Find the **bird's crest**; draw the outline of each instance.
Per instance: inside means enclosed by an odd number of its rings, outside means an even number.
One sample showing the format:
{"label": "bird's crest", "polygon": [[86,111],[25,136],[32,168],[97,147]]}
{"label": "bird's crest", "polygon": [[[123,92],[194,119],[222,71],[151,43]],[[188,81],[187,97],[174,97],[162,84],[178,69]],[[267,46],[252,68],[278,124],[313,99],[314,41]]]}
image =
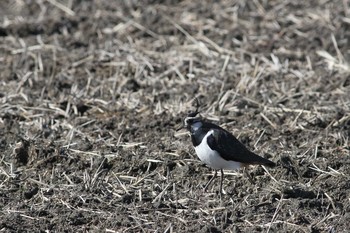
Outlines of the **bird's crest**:
{"label": "bird's crest", "polygon": [[188,117],[192,117],[192,118],[197,116],[198,112],[199,114],[199,110],[200,104],[198,98],[195,98],[196,104],[196,110],[193,112],[189,112]]}
{"label": "bird's crest", "polygon": [[190,121],[194,119],[199,119],[199,117],[197,115],[199,114],[199,110],[200,104],[198,98],[195,98],[196,108],[196,110],[192,112],[189,112],[187,116],[184,120],[184,127],[187,127]]}

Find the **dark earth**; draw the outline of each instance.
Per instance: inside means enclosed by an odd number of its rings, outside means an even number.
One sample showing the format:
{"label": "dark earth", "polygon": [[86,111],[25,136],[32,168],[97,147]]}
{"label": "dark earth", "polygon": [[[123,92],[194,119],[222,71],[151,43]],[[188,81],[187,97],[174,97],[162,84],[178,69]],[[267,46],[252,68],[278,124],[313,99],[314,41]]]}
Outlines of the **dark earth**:
{"label": "dark earth", "polygon": [[[350,25],[350,2],[346,0],[324,1],[270,1],[264,0],[242,1],[138,1],[2,0],[0,7],[0,232],[319,232],[348,232],[350,225]],[[199,98],[201,115],[231,132],[252,151],[275,162],[276,168],[252,167],[246,171],[226,171],[223,185],[225,194],[219,199],[219,178],[204,192],[203,187],[213,174],[212,170],[201,163],[195,154],[187,131],[176,131],[188,112],[194,110],[193,98]]]}

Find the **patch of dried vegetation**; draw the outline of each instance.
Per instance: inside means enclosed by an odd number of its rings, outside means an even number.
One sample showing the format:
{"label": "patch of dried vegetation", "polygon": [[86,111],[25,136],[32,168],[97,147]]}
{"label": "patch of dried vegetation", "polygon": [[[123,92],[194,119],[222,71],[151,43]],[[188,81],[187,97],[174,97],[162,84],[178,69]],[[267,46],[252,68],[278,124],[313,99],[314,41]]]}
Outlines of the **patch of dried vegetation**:
{"label": "patch of dried vegetation", "polygon": [[[0,229],[6,231],[60,231],[69,230],[123,232],[155,231],[174,232],[189,231],[214,232],[221,231],[346,232],[348,227],[350,206],[349,185],[350,160],[349,153],[350,120],[349,29],[350,17],[348,1],[216,1],[203,4],[193,1],[83,1],[79,2],[50,0],[28,2],[17,0],[1,2],[0,41],[0,200],[1,212]],[[175,129],[191,106],[191,100],[197,96],[203,104],[201,115],[221,124],[257,153],[268,156],[278,164],[277,169],[253,168],[249,171],[257,183],[250,185],[247,177],[239,173],[226,173],[224,185],[227,194],[221,203],[218,197],[216,184],[206,193],[202,193],[202,186],[212,173],[197,160],[185,133],[175,133]]]}

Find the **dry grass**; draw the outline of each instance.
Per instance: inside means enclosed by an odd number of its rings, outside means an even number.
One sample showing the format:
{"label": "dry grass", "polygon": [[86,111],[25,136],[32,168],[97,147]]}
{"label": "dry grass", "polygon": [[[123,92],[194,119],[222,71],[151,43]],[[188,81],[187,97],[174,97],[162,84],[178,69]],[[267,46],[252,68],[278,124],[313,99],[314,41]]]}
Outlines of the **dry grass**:
{"label": "dry grass", "polygon": [[[84,1],[80,2],[51,0],[29,2],[19,0],[1,2],[0,37],[0,181],[1,231],[32,231],[181,232],[257,232],[345,232],[348,228],[350,205],[349,184],[350,160],[349,153],[350,111],[349,32],[350,14],[348,1],[216,1],[205,4],[193,1],[167,2],[148,1],[136,4],[132,1]],[[256,182],[253,186],[241,172],[226,172],[224,184],[226,193],[221,203],[216,192],[218,183],[214,182],[209,192],[202,192],[203,183],[213,174],[195,156],[187,134],[174,132],[191,106],[194,97],[200,98],[202,115],[228,129],[253,150],[277,162],[278,167],[274,169],[256,167],[249,170]]]}

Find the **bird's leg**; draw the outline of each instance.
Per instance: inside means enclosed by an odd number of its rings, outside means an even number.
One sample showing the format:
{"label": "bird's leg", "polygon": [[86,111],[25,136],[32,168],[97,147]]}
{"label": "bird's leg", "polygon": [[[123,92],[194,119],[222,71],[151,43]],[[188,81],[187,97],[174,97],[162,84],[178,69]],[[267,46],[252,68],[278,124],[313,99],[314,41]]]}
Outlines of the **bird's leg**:
{"label": "bird's leg", "polygon": [[204,191],[206,191],[211,182],[217,177],[217,171],[216,169],[213,177],[212,175],[212,177],[207,183],[204,188]]}
{"label": "bird's leg", "polygon": [[224,173],[222,168],[221,170],[221,174],[220,185],[220,201],[222,198],[222,186],[224,177]]}

